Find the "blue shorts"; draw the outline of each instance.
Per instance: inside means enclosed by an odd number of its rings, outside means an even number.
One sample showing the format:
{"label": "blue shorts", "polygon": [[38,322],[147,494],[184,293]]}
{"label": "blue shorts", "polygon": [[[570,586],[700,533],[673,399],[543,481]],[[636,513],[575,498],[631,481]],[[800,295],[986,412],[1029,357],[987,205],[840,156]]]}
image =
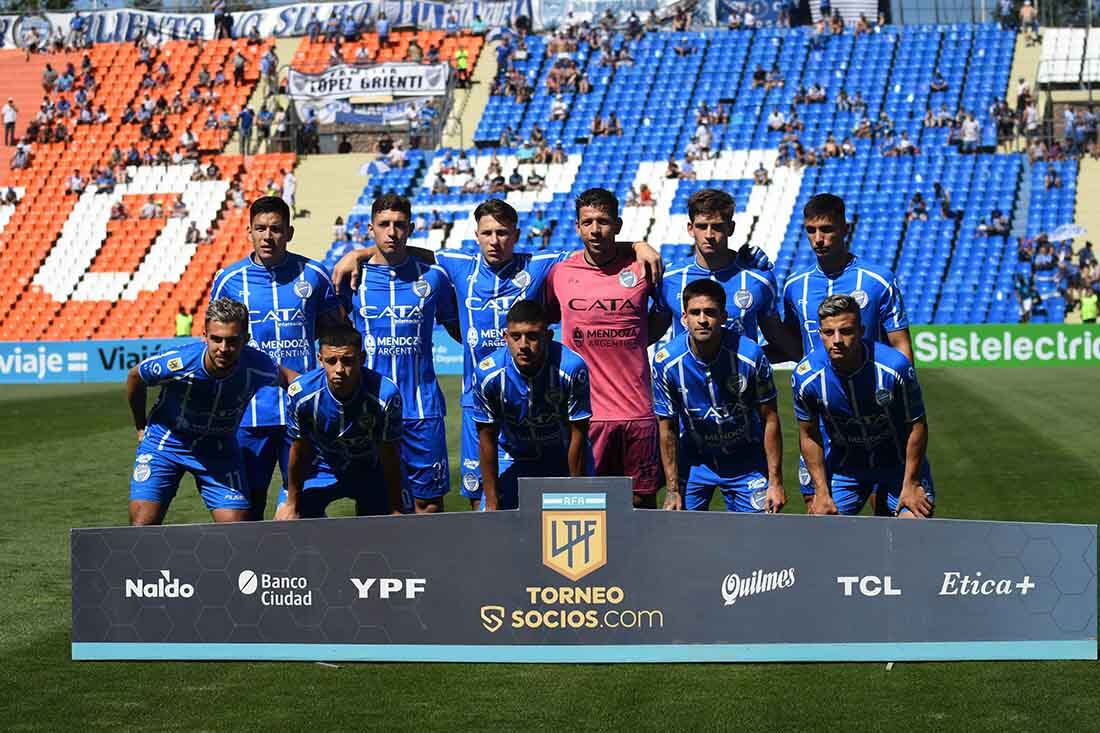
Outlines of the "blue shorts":
{"label": "blue shorts", "polygon": [[[839,513],[843,515],[858,515],[872,492],[877,494],[879,508],[883,505],[884,496],[886,509],[892,514],[896,513],[904,475],[904,467],[881,470],[870,470],[843,473],[831,471],[829,478],[833,498]],[[930,502],[935,503],[934,485],[929,463],[926,459],[922,465],[919,477]]]}
{"label": "blue shorts", "polygon": [[[356,516],[385,515],[390,513],[389,500],[384,484],[378,484],[368,487],[364,481],[339,480],[331,484],[312,486],[307,485],[300,495],[298,508],[300,518],[320,518],[326,516],[326,508],[332,502],[340,499],[349,498],[355,500]],[[287,492],[285,485],[278,493],[277,507],[286,502]],[[380,467],[375,474],[369,478],[373,483],[376,477],[381,475]]]}
{"label": "blue shorts", "polygon": [[404,492],[415,499],[432,500],[439,498],[449,492],[449,462],[447,449],[445,424],[443,418],[432,418],[421,420],[405,420],[403,424],[403,433],[401,445],[401,454],[404,473]]}
{"label": "blue shorts", "polygon": [[483,490],[480,467],[479,442],[477,424],[474,420],[472,407],[463,406],[461,424],[461,470],[462,474],[461,495],[470,499],[482,499]]}
{"label": "blue shorts", "polygon": [[282,485],[286,484],[286,475],[289,458],[290,441],[284,426],[266,426],[264,427],[242,427],[238,429],[237,436],[241,451],[244,469],[245,483],[255,504],[253,511],[258,519],[262,519],[267,502],[268,488],[277,462],[282,476]]}
{"label": "blue shorts", "polygon": [[184,472],[190,472],[193,476],[200,494],[208,510],[223,509],[250,509],[251,503],[243,479],[243,470],[240,449],[231,437],[223,440],[205,439],[188,452],[158,449],[154,442],[144,440],[138,445],[130,486],[130,500],[156,502],[166,509],[176,494]]}
{"label": "blue shorts", "polygon": [[691,466],[687,480],[684,483],[684,508],[689,510],[707,511],[715,490],[720,489],[728,512],[759,513],[765,511],[768,480],[764,473],[757,471],[749,471],[732,477],[721,477],[708,466]]}
{"label": "blue shorts", "polygon": [[[561,477],[569,475],[567,460],[551,461],[515,461],[499,457],[499,476],[497,482],[498,510],[509,510],[518,508],[518,479],[522,477]],[[483,495],[481,501],[481,509],[485,510],[485,500]]]}

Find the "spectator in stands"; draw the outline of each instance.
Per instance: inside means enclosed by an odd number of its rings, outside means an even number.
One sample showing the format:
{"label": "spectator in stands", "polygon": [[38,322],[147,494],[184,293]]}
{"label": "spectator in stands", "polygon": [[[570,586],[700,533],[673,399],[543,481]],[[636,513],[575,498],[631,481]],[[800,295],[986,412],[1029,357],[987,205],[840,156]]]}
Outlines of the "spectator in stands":
{"label": "spectator in stands", "polygon": [[18,117],[18,110],[14,102],[13,98],[9,97],[0,112],[0,118],[2,118],[4,126],[4,146],[14,146],[16,143],[16,125]]}
{"label": "spectator in stands", "polygon": [[824,103],[826,100],[826,91],[820,83],[814,82],[806,93],[806,99],[807,103]]}
{"label": "spectator in stands", "polygon": [[44,91],[48,93],[54,91],[55,86],[59,77],[58,73],[53,67],[51,63],[47,62],[41,75],[41,82]]}
{"label": "spectator in stands", "polygon": [[420,63],[424,57],[424,51],[415,38],[410,41],[406,55],[406,60],[415,63]]}
{"label": "spectator in stands", "polygon": [[685,57],[693,54],[695,50],[691,43],[687,35],[681,37],[678,43],[673,47],[673,51],[680,57]]}
{"label": "spectator in stands", "polygon": [[172,204],[171,210],[169,214],[169,218],[186,218],[188,214],[188,208],[186,204],[183,200],[182,194],[178,194]]}
{"label": "spectator in stands", "polygon": [[121,200],[114,203],[111,208],[109,218],[112,220],[124,220],[129,219],[129,213]]}
{"label": "spectator in stands", "polygon": [[56,142],[67,142],[70,138],[70,134],[66,125],[62,120],[58,120],[53,129],[53,140]]}
{"label": "spectator in stands", "polygon": [[767,89],[783,88],[785,83],[780,70],[778,64],[774,63],[767,75],[764,88]]}
{"label": "spectator in stands", "polygon": [[217,117],[217,128],[228,130],[234,128],[234,120],[232,115],[227,108],[223,107]]}
{"label": "spectator in stands", "polygon": [[563,96],[559,94],[555,98],[551,105],[550,114],[550,120],[565,120],[568,113],[568,107],[564,100]]}
{"label": "spectator in stands", "polygon": [[525,190],[523,177],[519,172],[518,168],[514,168],[507,180],[507,189],[510,191],[514,191],[521,192]]}
{"label": "spectator in stands", "polygon": [[964,153],[973,153],[977,151],[978,145],[980,138],[980,124],[971,114],[966,114],[960,129],[960,138],[961,142],[960,151]]}
{"label": "spectator in stands", "polygon": [[238,114],[237,121],[237,129],[239,137],[241,154],[247,156],[251,148],[251,142],[255,116],[254,110],[244,105]]}
{"label": "spectator in stands", "polygon": [[852,112],[858,114],[865,114],[867,109],[867,104],[863,96],[861,91],[857,90],[849,99],[849,107]]}
{"label": "spectator in stands", "polygon": [[822,147],[822,157],[826,159],[835,158],[840,158],[843,154],[840,146],[836,140],[834,134],[829,132],[826,140]]}
{"label": "spectator in stands", "polygon": [[640,206],[653,207],[656,203],[649,185],[644,183],[640,187],[637,196],[637,205]]}
{"label": "spectator in stands", "polygon": [[782,112],[779,107],[775,107],[772,113],[768,116],[767,123],[768,129],[772,131],[780,131],[785,129],[787,121],[785,116]]}
{"label": "spectator in stands", "polygon": [[327,43],[332,43],[336,41],[340,33],[341,28],[341,24],[339,15],[335,13],[331,13],[325,22],[324,27],[324,41]]}
{"label": "spectator in stands", "polygon": [[239,48],[234,54],[232,61],[233,71],[233,80],[234,86],[241,86],[245,84],[245,75],[247,63],[247,59]]}
{"label": "spectator in stands", "polygon": [[927,221],[929,217],[927,203],[920,191],[916,191],[911,198],[907,212],[907,217],[909,221]]}
{"label": "spectator in stands", "polygon": [[456,73],[456,85],[460,88],[468,88],[470,84],[469,53],[464,46],[461,46],[456,50],[454,58]]}
{"label": "spectator in stands", "polygon": [[598,112],[593,118],[590,128],[590,137],[594,138],[608,134],[607,133],[607,126]]}
{"label": "spectator in stands", "polygon": [[947,91],[949,84],[943,76],[938,68],[936,68],[933,73],[933,77],[930,83],[930,92],[935,93]]}
{"label": "spectator in stands", "polygon": [[762,185],[766,186],[770,185],[772,181],[768,171],[762,159],[755,170],[753,174],[754,185]]}
{"label": "spectator in stands", "polygon": [[197,226],[196,222],[191,220],[185,235],[185,243],[190,244],[201,244],[203,239],[200,231]]}
{"label": "spectator in stands", "polygon": [[337,216],[332,227],[332,237],[333,241],[344,241],[347,237],[347,229],[343,217]]}
{"label": "spectator in stands", "polygon": [[316,7],[311,12],[310,18],[307,22],[305,30],[311,44],[317,43],[318,38],[322,36],[323,29],[321,23],[317,17],[316,12]]}
{"label": "spectator in stands", "polygon": [[919,154],[919,149],[911,140],[907,131],[903,131],[899,139],[896,144],[895,153],[898,156],[915,156]]}
{"label": "spectator in stands", "polygon": [[66,194],[74,194],[78,195],[82,193],[86,185],[86,181],[77,169],[73,169],[73,173],[69,178],[66,187]]}
{"label": "spectator in stands", "polygon": [[1000,236],[1007,238],[1010,232],[1011,224],[1007,216],[998,208],[994,208],[991,212],[989,221],[988,234]]}
{"label": "spectator in stands", "polygon": [[116,177],[109,167],[103,166],[99,171],[96,177],[95,182],[97,188],[96,193],[113,193],[116,182]]}
{"label": "spectator in stands", "polygon": [[143,204],[139,212],[139,218],[144,219],[162,218],[163,214],[163,210],[161,205],[150,193],[145,204]]}
{"label": "spectator in stands", "polygon": [[341,32],[344,42],[349,44],[358,42],[360,35],[360,26],[352,12],[345,12],[341,26]]}
{"label": "spectator in stands", "polygon": [[1021,29],[1025,32],[1027,46],[1035,45],[1039,40],[1039,26],[1038,15],[1036,9],[1030,0],[1024,0],[1024,4],[1020,7],[1018,15]]}
{"label": "spectator in stands", "polygon": [[1044,188],[1047,190],[1061,188],[1062,186],[1062,182],[1058,171],[1052,166],[1048,166],[1044,178]]}
{"label": "spectator in stands", "polygon": [[562,145],[561,141],[557,141],[552,149],[550,153],[550,162],[554,164],[562,164],[566,162],[568,158],[567,154]]}
{"label": "spectator in stands", "polygon": [[674,156],[669,156],[666,169],[665,178],[670,179],[680,179],[680,167],[677,163]]}
{"label": "spectator in stands", "polygon": [[387,161],[391,168],[404,168],[408,164],[406,152],[400,142],[396,142],[387,156]]}
{"label": "spectator in stands", "polygon": [[854,29],[854,36],[857,40],[862,35],[866,34],[870,35],[872,31],[870,23],[864,14],[861,13],[856,22]]}
{"label": "spectator in stands", "polygon": [[165,119],[162,117],[159,122],[158,126],[153,135],[153,139],[160,140],[168,140],[171,136],[171,130],[167,124]]}
{"label": "spectator in stands", "polygon": [[449,193],[449,187],[442,172],[437,174],[433,183],[431,190],[433,194],[443,195]]}
{"label": "spectator in stands", "polygon": [[156,165],[167,165],[172,162],[172,155],[167,151],[166,147],[162,144],[158,148],[155,158]]}
{"label": "spectator in stands", "polygon": [[1078,267],[1083,271],[1097,264],[1097,259],[1094,252],[1092,241],[1087,241],[1078,253]]}
{"label": "spectator in stands", "polygon": [[[607,129],[606,134],[610,136],[622,136],[623,133],[621,124],[616,112],[612,110],[607,122]],[[708,141],[709,139],[709,130],[708,132]]]}
{"label": "spectator in stands", "polygon": [[679,178],[683,180],[695,180],[697,176],[691,161],[685,159],[685,160],[679,169]]}

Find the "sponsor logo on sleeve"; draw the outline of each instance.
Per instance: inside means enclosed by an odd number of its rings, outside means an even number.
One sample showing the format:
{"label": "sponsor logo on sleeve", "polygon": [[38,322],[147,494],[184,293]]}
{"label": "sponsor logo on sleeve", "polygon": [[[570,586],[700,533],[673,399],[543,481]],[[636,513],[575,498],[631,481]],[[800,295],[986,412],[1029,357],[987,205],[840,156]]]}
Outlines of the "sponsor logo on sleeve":
{"label": "sponsor logo on sleeve", "polygon": [[302,391],[302,387],[299,382],[295,381],[289,385],[287,392],[289,396],[294,396],[298,394]]}
{"label": "sponsor logo on sleeve", "polygon": [[491,368],[495,365],[495,360],[490,356],[485,358],[478,364],[478,368],[483,370]]}
{"label": "sponsor logo on sleeve", "polygon": [[168,370],[173,372],[181,370],[183,367],[183,360],[180,358],[172,358],[167,362],[167,366]]}
{"label": "sponsor logo on sleeve", "polygon": [[808,361],[802,361],[796,369],[796,373],[801,375],[806,373],[810,371],[811,367]]}

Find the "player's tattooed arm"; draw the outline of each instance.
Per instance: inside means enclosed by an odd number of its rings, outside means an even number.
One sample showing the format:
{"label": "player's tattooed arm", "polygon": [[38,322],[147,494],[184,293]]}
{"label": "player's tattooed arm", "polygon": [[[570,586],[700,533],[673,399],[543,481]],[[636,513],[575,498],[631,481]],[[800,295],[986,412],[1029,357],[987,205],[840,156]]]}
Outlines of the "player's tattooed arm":
{"label": "player's tattooed arm", "polygon": [[275,516],[275,520],[293,520],[300,518],[299,507],[299,499],[303,490],[308,470],[313,460],[313,451],[312,446],[308,440],[300,438],[295,440],[291,443],[287,473],[287,496],[285,502],[278,506]]}
{"label": "player's tattooed arm", "polygon": [[678,459],[678,420],[674,417],[658,417],[660,453],[666,479],[666,494],[663,508],[667,510],[684,510],[683,498],[679,484]]}
{"label": "player's tattooed arm", "polygon": [[887,337],[890,346],[904,354],[911,364],[915,364],[913,353],[911,335],[908,327],[900,330],[888,332]]}
{"label": "player's tattooed arm", "polygon": [[569,475],[573,477],[585,476],[585,455],[588,442],[588,430],[589,420],[570,421],[570,440],[567,455]]}
{"label": "player's tattooed arm", "polygon": [[401,440],[396,440],[383,443],[380,447],[379,456],[388,495],[391,514],[402,514],[402,476],[400,450]]}
{"label": "player's tattooed arm", "polygon": [[498,507],[498,491],[497,484],[499,472],[498,449],[498,441],[499,427],[494,423],[477,423],[479,447],[479,455],[485,504],[485,511],[495,511]]}
{"label": "player's tattooed arm", "polygon": [[147,387],[138,370],[138,366],[133,366],[127,376],[127,398],[139,442],[143,439],[147,421]]}
{"label": "player's tattooed arm", "polygon": [[[922,417],[912,424],[906,448],[905,471],[901,491],[899,496],[897,514],[910,518],[926,518],[932,515],[933,506],[920,480],[920,472],[926,455],[928,440],[927,418]],[[902,508],[907,508],[911,514],[901,514]]]}
{"label": "player's tattooed arm", "polygon": [[[333,270],[332,277],[334,286],[338,295],[343,293],[345,285],[352,291],[358,288],[361,270],[361,266],[377,253],[377,248],[373,246],[347,252],[336,264]],[[409,254],[427,264],[436,264],[435,253],[430,250],[414,246],[408,246],[407,250]]]}
{"label": "player's tattooed arm", "polygon": [[823,440],[817,420],[813,419],[799,422],[800,449],[815,490],[814,498],[809,510],[811,514],[839,514],[832,496],[825,469]]}
{"label": "player's tattooed arm", "polygon": [[786,503],[786,496],[783,484],[782,463],[782,435],[776,400],[772,399],[759,405],[759,409],[764,429],[764,447],[768,469],[768,485],[766,497],[766,512],[771,513],[779,513]]}

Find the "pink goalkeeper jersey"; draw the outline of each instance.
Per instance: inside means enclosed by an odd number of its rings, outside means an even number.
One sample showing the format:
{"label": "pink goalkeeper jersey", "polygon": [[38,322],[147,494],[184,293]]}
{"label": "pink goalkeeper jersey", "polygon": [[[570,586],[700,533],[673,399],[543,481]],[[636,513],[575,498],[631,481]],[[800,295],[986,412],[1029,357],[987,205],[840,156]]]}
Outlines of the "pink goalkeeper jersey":
{"label": "pink goalkeeper jersey", "polygon": [[561,341],[584,358],[591,377],[592,421],[621,421],[653,418],[651,377],[647,354],[648,336],[647,318],[652,301],[650,288],[632,254],[620,256],[603,267],[592,266],[585,259],[583,250],[552,267],[546,286],[546,301],[553,318],[560,314],[562,328]]}

